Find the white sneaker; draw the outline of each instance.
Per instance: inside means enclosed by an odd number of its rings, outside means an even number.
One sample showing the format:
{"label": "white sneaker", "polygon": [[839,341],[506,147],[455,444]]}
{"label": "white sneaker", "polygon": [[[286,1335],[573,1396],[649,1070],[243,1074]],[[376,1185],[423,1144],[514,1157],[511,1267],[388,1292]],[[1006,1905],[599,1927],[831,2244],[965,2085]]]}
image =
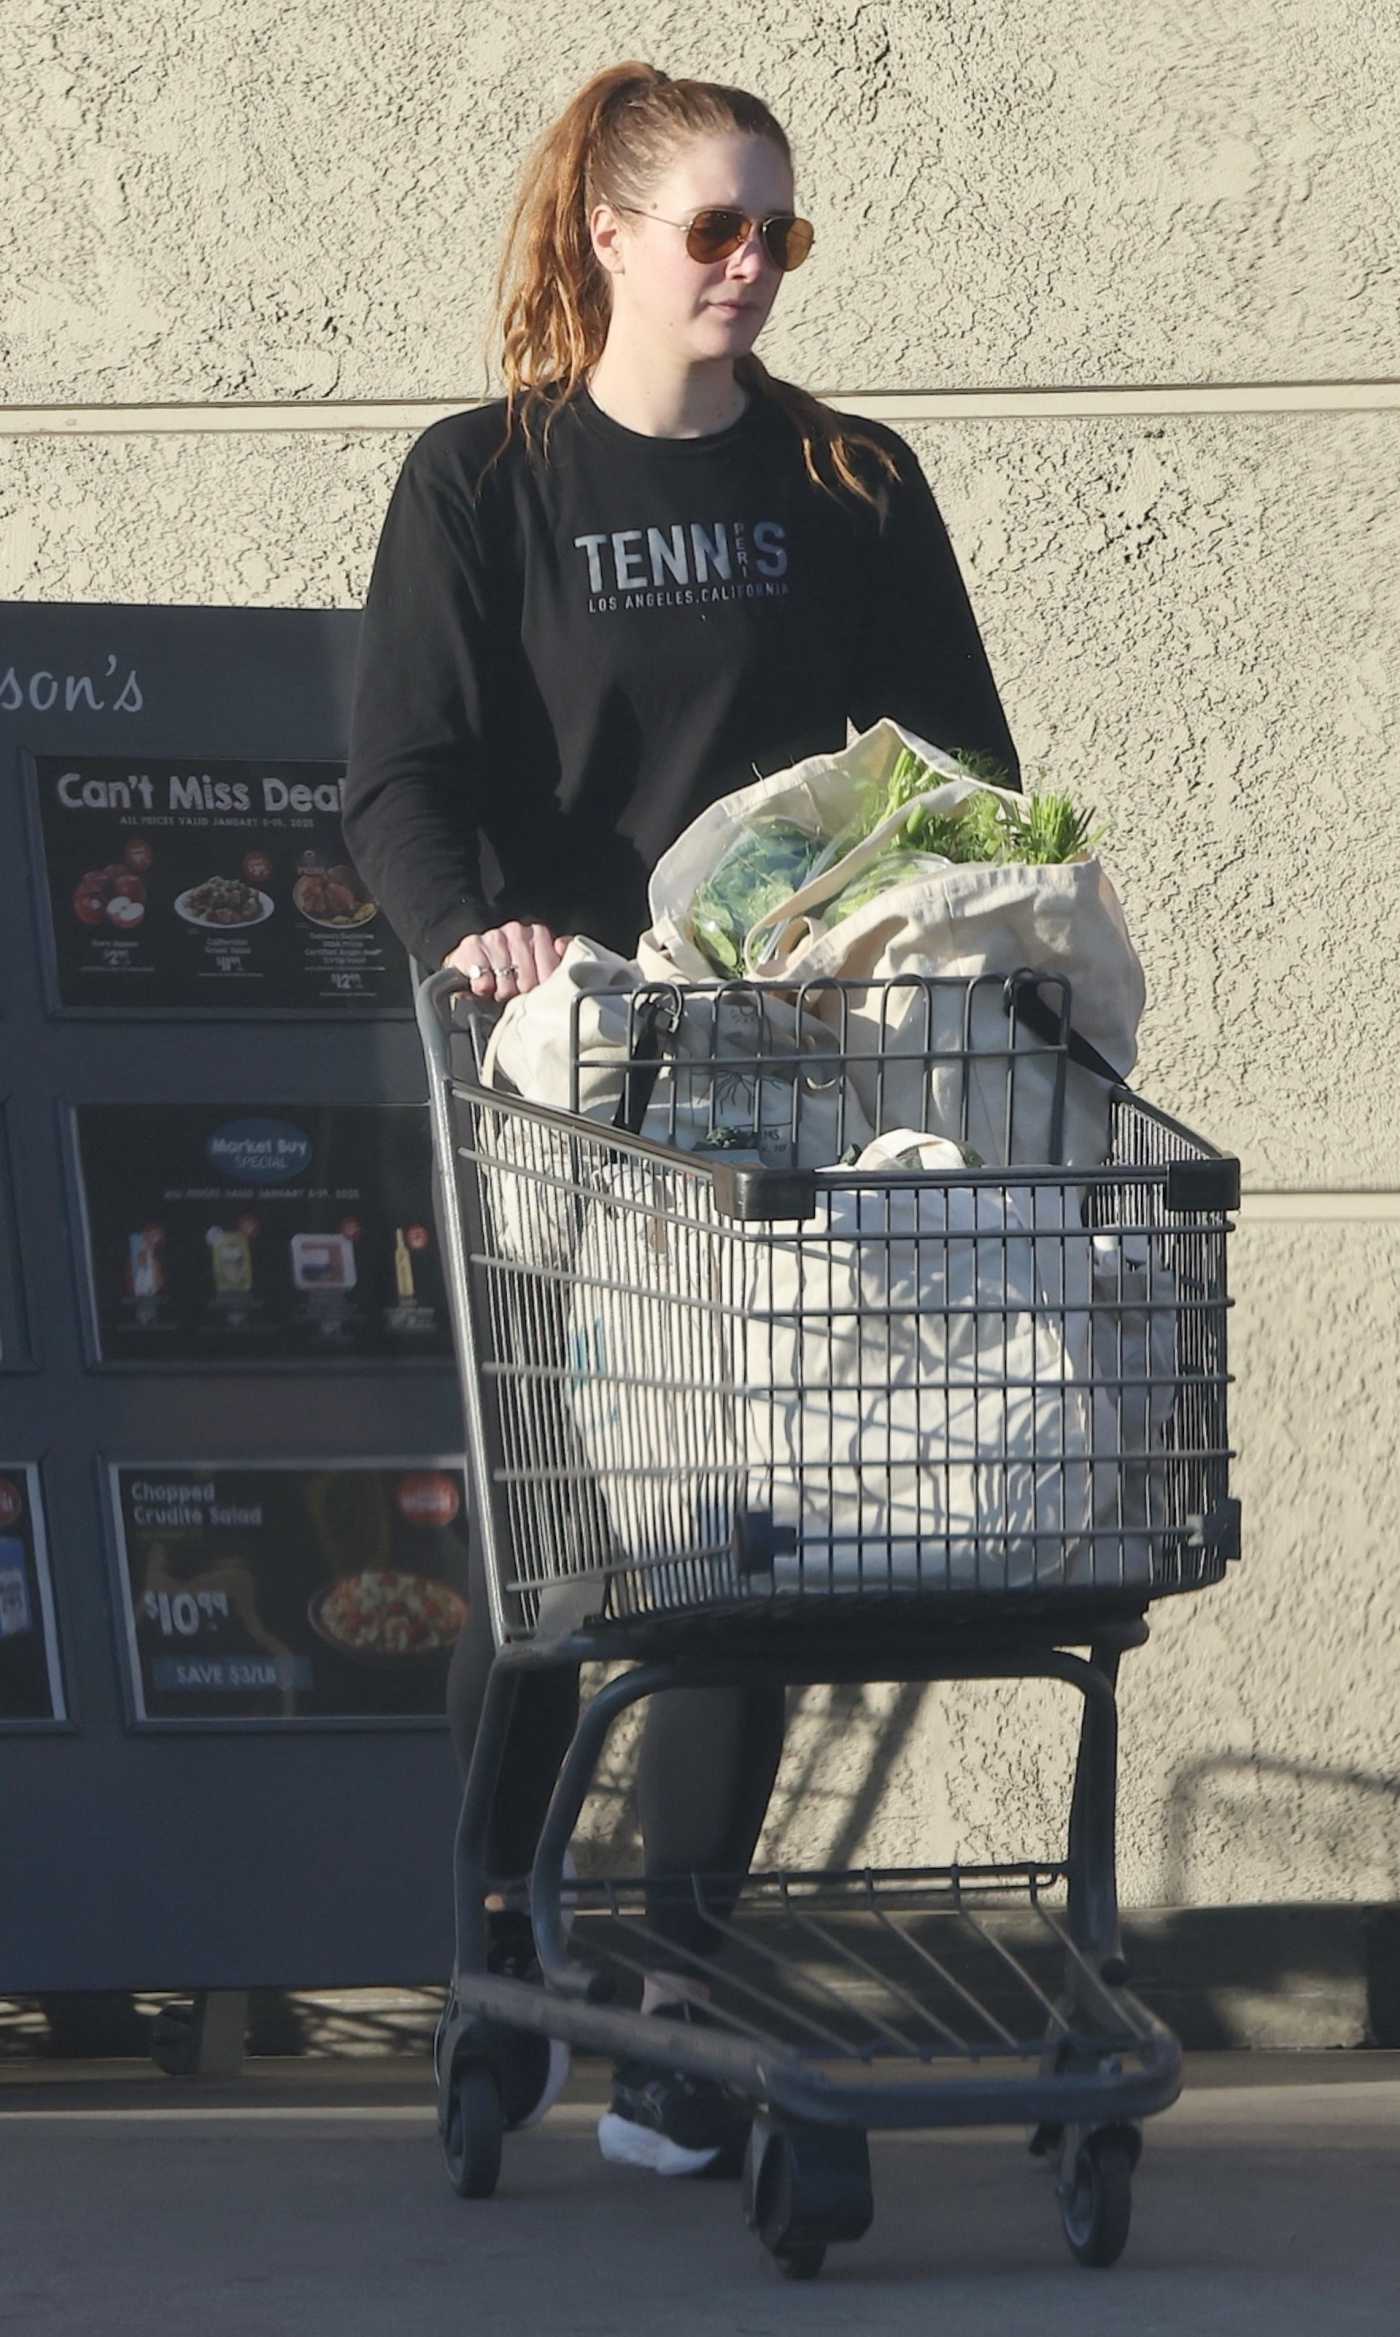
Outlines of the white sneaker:
{"label": "white sneaker", "polygon": [[[753,2104],[720,2081],[659,2069],[649,2062],[629,2058],[616,2063],[611,2103],[598,2122],[597,2135],[602,2156],[611,2162],[645,2169],[664,2176],[739,2175],[754,2114]],[[692,2002],[656,2007],[658,2017],[710,2026],[709,2016]]]}

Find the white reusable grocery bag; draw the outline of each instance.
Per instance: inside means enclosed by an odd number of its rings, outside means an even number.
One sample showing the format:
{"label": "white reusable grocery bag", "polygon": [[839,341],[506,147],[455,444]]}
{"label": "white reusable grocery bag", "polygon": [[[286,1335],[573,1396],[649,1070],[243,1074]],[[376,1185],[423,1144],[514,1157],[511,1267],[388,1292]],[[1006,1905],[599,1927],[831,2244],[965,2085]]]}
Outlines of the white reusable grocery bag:
{"label": "white reusable grocery bag", "polygon": [[[569,1330],[571,1414],[587,1461],[601,1487],[618,1553],[637,1563],[714,1552],[717,1584],[738,1511],[767,1511],[796,1547],[775,1557],[771,1587],[780,1591],[1003,1589],[1056,1583],[1091,1513],[1088,1313],[1071,1302],[1087,1276],[1077,1196],[1061,1188],[971,1188],[957,1147],[907,1130],[868,1146],[855,1166],[876,1172],[869,1185],[829,1193],[809,1226],[726,1235],[698,1209],[690,1223],[643,1162],[621,1162],[589,1213],[577,1254]],[[875,1180],[889,1169],[944,1173],[953,1181],[898,1187]]]}
{"label": "white reusable grocery bag", "polygon": [[559,964],[546,982],[504,1005],[491,1033],[483,1064],[483,1083],[558,1111],[571,1111],[574,1017],[577,1006],[579,1051],[600,1067],[582,1075],[577,1109],[587,1116],[611,1120],[620,1097],[629,1031],[629,999],[640,979],[635,963],[585,938],[572,938]]}
{"label": "white reusable grocery bag", "polygon": [[[871,1185],[832,1192],[823,1239],[804,1241],[801,1230],[775,1241],[769,1287],[744,1308],[745,1442],[777,1524],[795,1530],[797,1553],[775,1558],[774,1589],[1008,1590],[1057,1585],[1091,1512],[1088,1314],[1070,1302],[1082,1286],[1085,1243],[1077,1192],[1060,1186],[1007,1188],[953,1181],[906,1187]],[[956,1145],[899,1129],[869,1146],[855,1167],[966,1176]]]}
{"label": "white reusable grocery bag", "polygon": [[[554,1111],[570,1111],[574,1002],[580,1000],[580,1045],[605,1067],[584,1077],[579,1100],[581,1112],[610,1123],[620,1098],[628,1044],[628,999],[637,983],[634,965],[586,940],[574,940],[550,981],[508,1003],[491,1033],[482,1065],[482,1085],[512,1099],[524,1098]],[[495,1240],[505,1257],[550,1268],[566,1263],[576,1243],[579,1217],[578,1190],[593,1170],[594,1157],[566,1134],[522,1115],[478,1108],[474,1116],[482,1180]]]}
{"label": "white reusable grocery bag", "polygon": [[[751,985],[718,999],[692,993],[673,968],[646,953],[635,963],[578,937],[547,982],[509,1002],[493,1030],[483,1064],[483,1084],[509,1096],[613,1125],[623,1101],[639,988],[652,979],[682,990],[683,1015],[637,1134],[682,1150],[744,1147],[762,1164],[825,1166],[872,1134],[858,1096],[843,1087],[830,1059],[836,1042],[823,1020],[808,1014],[800,1032],[792,1002],[779,991]],[[515,1173],[495,1176],[497,1229],[512,1256],[559,1264],[572,1248],[576,1214],[564,1186],[606,1166],[599,1154],[555,1130],[503,1114],[492,1116],[482,1147]],[[772,1055],[794,1059],[762,1069],[744,1069]],[[576,1050],[582,1065],[575,1088],[573,1062]]]}
{"label": "white reusable grocery bag", "polygon": [[[839,923],[824,929],[822,912],[849,879],[883,851],[888,829],[908,816],[905,806],[847,858],[765,915],[749,935],[748,948],[767,938],[763,977],[786,988],[835,978],[871,985],[904,979],[906,988],[846,1001],[855,1086],[873,1126],[901,1123],[964,1139],[990,1164],[1042,1165],[1051,1161],[1055,1066],[1025,1029],[1018,1038],[1014,1119],[1007,1139],[1005,1061],[961,1064],[962,1049],[1006,1051],[1010,1043],[999,980],[986,981],[974,996],[970,1031],[965,1025],[963,989],[924,993],[911,977],[1005,977],[1025,968],[1071,985],[1073,1027],[1125,1080],[1132,1068],[1146,987],[1116,893],[1096,857],[1060,866],[953,864],[882,893]],[[886,719],[837,754],[812,758],[708,808],[660,862],[652,880],[649,955],[697,978],[709,964],[690,935],[690,904],[739,830],[760,811],[820,830],[840,826],[873,784],[884,784],[906,747],[952,777],[917,800],[946,814],[981,787],[938,750]],[[1068,1061],[1060,1160],[1068,1167],[1099,1166],[1108,1154],[1108,1088],[1094,1073]],[[942,1054],[928,1078],[912,1055]],[[817,1010],[835,1019],[837,1002],[829,992]],[[884,1059],[877,1079],[870,1057]]]}
{"label": "white reusable grocery bag", "polygon": [[[685,1554],[694,1561],[683,1580],[692,1604],[717,1595],[744,1485],[743,1447],[733,1384],[736,1338],[733,1261],[737,1245],[718,1231],[708,1206],[708,1180],[680,1179],[641,1156],[616,1152],[584,1214],[572,1262],[566,1337],[567,1407],[594,1486],[607,1512],[614,1558],[657,1563]],[[657,1604],[674,1603],[675,1577],[656,1578]]]}
{"label": "white reusable grocery bag", "polygon": [[1077,1562],[1075,1576],[1103,1588],[1147,1585],[1155,1573],[1148,1530],[1167,1523],[1169,1490],[1164,1448],[1167,1430],[1178,1405],[1179,1283],[1159,1237],[1098,1231],[1092,1238],[1092,1364],[1095,1387],[1094,1523],[1108,1538],[1094,1542],[1088,1563]]}

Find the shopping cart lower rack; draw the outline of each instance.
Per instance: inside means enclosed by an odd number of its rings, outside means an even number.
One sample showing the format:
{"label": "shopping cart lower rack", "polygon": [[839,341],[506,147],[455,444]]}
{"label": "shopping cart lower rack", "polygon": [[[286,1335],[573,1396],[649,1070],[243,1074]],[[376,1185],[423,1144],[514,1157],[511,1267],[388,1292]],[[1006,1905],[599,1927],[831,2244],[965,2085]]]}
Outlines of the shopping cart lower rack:
{"label": "shopping cart lower rack", "polygon": [[[1109,2265],[1125,2245],[1142,2122],[1179,2092],[1180,2047],[1127,1986],[1116,1896],[1117,1680],[1122,1654],[1146,1641],[1149,1602],[1216,1583],[1238,1551],[1238,1509],[1229,1492],[1226,1244],[1239,1166],[1132,1093],[1075,1033],[1067,985],[1025,971],[967,981],[656,986],[573,1017],[569,1110],[521,1099],[484,1077],[484,1023],[452,974],[430,978],[419,998],[473,1488],[497,1649],[459,1823],[453,1868],[458,1950],[437,2052],[440,2123],[451,2180],[465,2196],[486,2196],[499,2179],[510,2063],[529,2033],[726,2082],[755,2105],[743,2187],[749,2221],[784,2272],[802,2278],[871,2222],[869,2131],[1023,2123],[1055,2172],[1063,2230],[1080,2262]],[[566,1862],[613,1723],[633,1703],[693,1686],[1027,1679],[1061,1681],[1084,1699],[1064,1856],[1003,1866],[565,1881]],[[560,1771],[529,1881],[486,1872],[486,1833],[517,1682],[528,1666],[626,1663],[587,1703]],[[705,2027],[632,2010],[666,1892],[687,1891],[725,1951],[716,1962],[665,1944],[712,1986]],[[543,1985],[487,1971],[487,1897],[530,1915]]]}

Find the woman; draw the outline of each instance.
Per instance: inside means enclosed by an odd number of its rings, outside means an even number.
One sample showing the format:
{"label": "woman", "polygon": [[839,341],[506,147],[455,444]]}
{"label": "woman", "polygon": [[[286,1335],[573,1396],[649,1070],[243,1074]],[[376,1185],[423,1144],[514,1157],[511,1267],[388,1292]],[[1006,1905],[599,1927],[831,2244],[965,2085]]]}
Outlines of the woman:
{"label": "woman", "polygon": [[[629,954],[647,921],[646,879],[662,851],[710,801],[890,715],[939,745],[994,755],[1016,785],[1016,757],[946,531],[911,449],[890,430],[842,416],[768,373],[753,352],[784,275],[809,256],[813,230],[796,214],[790,145],[766,104],[742,91],[627,63],[589,81],[530,156],[500,275],[505,399],[434,424],[410,450],[389,506],[364,612],[346,788],[346,841],[364,877],[418,961],[461,969],[478,1000],[507,1000],[547,980],[575,931]],[[673,1692],[652,1701],[641,1760],[640,1799],[649,1873],[746,1871],[783,1746],[782,1690]],[[736,2165],[744,2120],[722,2088],[623,2064],[599,2136],[606,2154],[670,2173]],[[525,1872],[577,1704],[577,1679],[556,1671],[522,1680],[496,1819],[493,1866],[501,1875]],[[718,1936],[691,1910],[654,1916],[677,1965],[648,1979],[643,2009],[704,2019],[694,1960],[718,1948]],[[466,1766],[493,1648],[480,1580],[448,1690],[455,1745]],[[539,2115],[562,2083],[565,2054],[541,2048],[510,2117]],[[502,1915],[492,1933],[495,1968],[528,1967],[528,1926]]]}

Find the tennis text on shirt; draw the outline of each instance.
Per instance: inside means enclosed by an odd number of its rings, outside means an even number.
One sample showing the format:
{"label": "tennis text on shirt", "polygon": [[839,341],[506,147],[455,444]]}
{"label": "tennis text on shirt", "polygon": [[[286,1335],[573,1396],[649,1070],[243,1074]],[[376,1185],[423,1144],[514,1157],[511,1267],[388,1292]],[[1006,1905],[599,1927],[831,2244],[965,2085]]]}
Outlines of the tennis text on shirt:
{"label": "tennis text on shirt", "polygon": [[612,613],[624,608],[688,607],[713,601],[779,599],[789,593],[787,531],[780,520],[762,519],[747,524],[744,520],[678,523],[575,536],[574,547],[586,559],[589,614]]}

